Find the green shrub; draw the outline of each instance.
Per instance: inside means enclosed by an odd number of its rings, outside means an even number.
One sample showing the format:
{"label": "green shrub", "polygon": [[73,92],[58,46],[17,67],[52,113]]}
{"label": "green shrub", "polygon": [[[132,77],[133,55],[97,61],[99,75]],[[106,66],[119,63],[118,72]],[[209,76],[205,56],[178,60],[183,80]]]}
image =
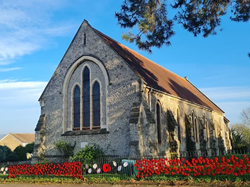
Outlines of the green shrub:
{"label": "green shrub", "polygon": [[0,148],[0,162],[4,161],[6,157],[6,153],[2,150]]}
{"label": "green shrub", "polygon": [[13,152],[14,152],[14,153],[18,158],[19,161],[23,161],[27,160],[26,152],[27,154],[26,148],[20,145],[16,147]]}
{"label": "green shrub", "polygon": [[19,159],[17,155],[13,153],[9,154],[6,158],[5,161],[9,161],[12,162],[20,160]]}
{"label": "green shrub", "polygon": [[30,143],[25,146],[27,153],[33,153],[34,146],[34,142],[32,143]]}
{"label": "green shrub", "polygon": [[95,146],[86,146],[86,147],[77,152],[74,156],[69,159],[72,161],[78,161],[82,163],[84,167],[86,164],[90,165],[97,161],[99,158],[104,156],[104,155],[103,151],[99,148]]}
{"label": "green shrub", "polygon": [[12,152],[10,148],[6,146],[1,146],[0,144],[0,162],[3,161],[8,161],[10,160],[6,160],[9,155],[13,153]]}
{"label": "green shrub", "polygon": [[75,146],[76,143],[73,144],[75,145],[72,145],[69,143],[62,141],[58,141],[54,143],[56,144],[55,145],[57,149],[61,152],[64,158],[70,158],[68,157],[73,156],[73,154]]}

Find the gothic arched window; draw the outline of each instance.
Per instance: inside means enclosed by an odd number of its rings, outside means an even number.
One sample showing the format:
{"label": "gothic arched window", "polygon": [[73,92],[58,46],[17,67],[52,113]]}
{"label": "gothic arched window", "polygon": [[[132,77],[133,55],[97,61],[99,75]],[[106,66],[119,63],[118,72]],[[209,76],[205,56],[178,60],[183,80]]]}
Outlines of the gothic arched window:
{"label": "gothic arched window", "polygon": [[96,127],[100,127],[100,111],[101,113],[100,108],[100,86],[98,82],[96,81],[93,86],[93,125],[94,129]]}
{"label": "gothic arched window", "polygon": [[160,107],[159,103],[157,103],[156,108],[156,115],[157,127],[157,131],[158,143],[161,144],[161,131],[160,116]]}
{"label": "gothic arched window", "polygon": [[199,129],[198,128],[197,119],[195,119],[194,128],[195,126],[195,141],[198,143]]}
{"label": "gothic arched window", "polygon": [[80,90],[79,86],[75,86],[74,90],[73,99],[73,126],[75,127],[72,127],[76,130],[79,130],[80,128]]}
{"label": "gothic arched window", "polygon": [[85,67],[83,73],[83,128],[89,128],[90,126],[90,72],[88,67]]}
{"label": "gothic arched window", "polygon": [[180,120],[180,112],[178,107],[177,112],[177,116],[178,130],[178,139],[180,143],[181,141],[181,133]]}

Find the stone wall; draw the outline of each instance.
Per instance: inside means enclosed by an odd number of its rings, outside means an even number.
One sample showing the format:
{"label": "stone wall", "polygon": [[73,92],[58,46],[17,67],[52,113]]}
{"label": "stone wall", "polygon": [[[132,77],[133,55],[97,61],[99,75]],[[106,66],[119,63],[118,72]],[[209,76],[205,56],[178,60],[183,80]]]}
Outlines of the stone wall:
{"label": "stone wall", "polygon": [[[178,139],[178,126],[175,126],[174,139],[177,143],[179,152],[192,151],[196,151],[199,153],[207,151],[207,154],[211,154],[212,151],[209,149],[214,149],[218,155],[219,151],[219,145],[221,150],[226,147],[225,140],[225,135],[227,132],[224,127],[225,125],[223,118],[224,118],[224,114],[209,109],[169,95],[165,94],[144,85],[143,92],[143,100],[146,104],[154,118],[156,117],[155,111],[156,107],[156,103],[159,102],[161,106],[161,132],[162,140],[161,144],[157,144],[157,127],[156,123],[150,124],[144,122],[147,121],[146,117],[145,112],[142,111],[141,123],[139,123],[142,127],[139,133],[139,148],[141,154],[145,154],[150,153],[148,150],[152,144],[154,148],[152,148],[158,152],[153,154],[161,155],[170,156],[171,152],[171,139],[170,126],[171,120],[168,112],[172,113],[177,123],[177,108],[180,112],[179,121],[181,137],[180,142]],[[187,137],[187,125],[188,121],[187,118],[190,118],[191,132],[190,137]],[[198,127],[197,138],[197,142],[195,139],[195,134],[194,123],[195,119]],[[187,147],[188,139],[193,142],[194,146],[193,150]]]}
{"label": "stone wall", "polygon": [[[42,95],[40,99],[41,107],[41,114],[46,114],[45,131],[45,150],[44,155],[48,157],[55,156],[60,154],[56,149],[54,145],[55,142],[61,140],[68,142],[72,144],[76,142],[75,152],[76,151],[80,150],[85,143],[89,143],[91,145],[98,145],[106,154],[119,155],[128,155],[130,151],[130,138],[129,121],[132,104],[140,101],[140,95],[139,90],[140,84],[140,80],[137,75],[133,72],[123,59],[112,50],[96,33],[88,24],[87,22],[83,22],[77,33],[60,63]],[[83,133],[64,133],[67,131],[71,130],[71,120],[70,116],[71,105],[70,98],[72,85],[77,82],[80,83],[80,70],[87,63],[91,68],[93,79],[98,78],[101,82],[103,96],[107,96],[101,100],[107,105],[102,110],[103,114],[102,123],[105,128],[100,131],[96,131]],[[66,95],[63,88],[68,71],[78,59],[85,56],[89,56],[101,62],[104,67],[108,75],[108,84],[104,83],[104,78],[97,64],[92,61],[85,61],[79,62],[79,64],[70,78],[69,83],[67,96]],[[66,96],[68,100],[66,111],[68,117],[65,119],[64,106],[63,102]],[[83,41],[84,33],[86,36],[86,45],[84,45]],[[40,144],[37,140],[35,144]],[[63,125],[66,121],[66,127]]]}

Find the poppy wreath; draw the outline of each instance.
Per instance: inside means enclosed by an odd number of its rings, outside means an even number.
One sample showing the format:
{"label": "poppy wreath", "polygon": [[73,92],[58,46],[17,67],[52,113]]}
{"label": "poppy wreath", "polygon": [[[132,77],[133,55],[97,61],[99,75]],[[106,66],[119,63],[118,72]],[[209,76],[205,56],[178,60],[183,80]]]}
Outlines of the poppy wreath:
{"label": "poppy wreath", "polygon": [[104,173],[109,172],[111,171],[111,167],[110,164],[103,164],[103,171]]}

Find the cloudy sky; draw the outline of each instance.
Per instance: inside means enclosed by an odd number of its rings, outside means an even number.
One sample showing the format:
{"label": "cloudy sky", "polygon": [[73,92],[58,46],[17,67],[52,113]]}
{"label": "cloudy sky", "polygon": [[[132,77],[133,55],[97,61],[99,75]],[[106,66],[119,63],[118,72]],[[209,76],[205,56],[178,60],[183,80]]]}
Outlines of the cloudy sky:
{"label": "cloudy sky", "polygon": [[226,15],[222,22],[223,31],[214,36],[206,38],[196,37],[185,31],[179,26],[175,27],[176,35],[171,38],[172,45],[169,47],[163,47],[160,49],[153,49],[153,54],[149,54],[138,50],[136,46],[121,40],[122,32],[128,32],[119,27],[113,14],[120,9],[121,1],[113,0],[97,0],[93,1],[83,0],[74,0],[74,3],[70,0],[0,0],[0,119],[0,134],[11,133],[33,133],[40,114],[40,110],[38,99],[57,66],[83,20],[86,19],[95,28],[111,37],[135,50],[164,67],[183,77],[188,75],[188,79],[216,103],[226,113],[226,117],[233,123],[240,122],[240,113],[243,108],[250,107],[250,58],[247,57],[247,53],[250,52],[250,36],[249,38],[250,27],[250,23],[236,23],[232,22],[227,18],[231,15]]}

